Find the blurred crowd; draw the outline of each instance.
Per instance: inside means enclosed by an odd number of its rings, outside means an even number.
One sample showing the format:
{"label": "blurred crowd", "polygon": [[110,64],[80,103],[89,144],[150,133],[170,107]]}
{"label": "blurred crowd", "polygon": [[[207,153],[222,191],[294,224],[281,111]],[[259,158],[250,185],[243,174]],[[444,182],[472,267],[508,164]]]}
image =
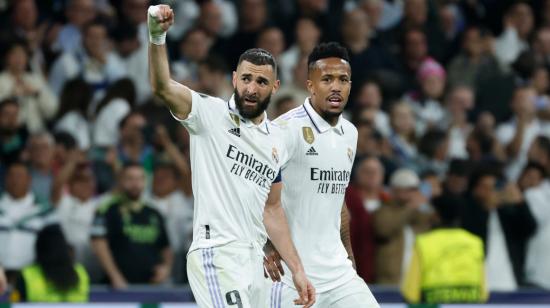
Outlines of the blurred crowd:
{"label": "blurred crowd", "polygon": [[483,239],[489,290],[513,290],[525,285],[550,289],[550,205],[550,182],[546,181],[550,166],[550,1],[456,0],[193,0],[164,1],[130,0],[0,0],[0,192],[0,263],[13,281],[21,269],[33,262],[36,233],[49,223],[59,223],[77,261],[85,266],[92,282],[122,287],[135,283],[186,283],[185,256],[191,240],[193,208],[189,161],[189,134],[151,94],[148,78],[147,6],[162,3],[171,4],[177,18],[167,37],[172,78],[199,92],[228,99],[232,94],[231,73],[242,51],[256,46],[270,51],[278,61],[281,90],[273,96],[268,113],[271,119],[304,102],[307,96],[307,55],[320,41],[338,41],[350,50],[353,86],[344,116],[356,125],[359,135],[353,178],[346,197],[351,216],[352,241],[358,272],[368,283],[399,285],[411,254],[415,236],[437,225],[431,204],[436,197],[460,200],[460,226]]}

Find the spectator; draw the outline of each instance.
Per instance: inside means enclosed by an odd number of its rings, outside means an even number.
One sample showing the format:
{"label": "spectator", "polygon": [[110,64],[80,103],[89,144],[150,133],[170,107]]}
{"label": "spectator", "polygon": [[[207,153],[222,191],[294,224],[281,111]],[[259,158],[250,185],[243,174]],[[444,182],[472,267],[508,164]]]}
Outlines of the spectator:
{"label": "spectator", "polygon": [[529,47],[528,40],[534,26],[534,18],[531,6],[524,2],[519,2],[512,5],[505,14],[503,18],[503,22],[504,32],[495,40],[495,53],[498,60],[505,66],[509,65],[515,61],[522,51],[526,51]]}
{"label": "spectator", "polygon": [[[20,107],[16,100],[12,99],[5,99],[0,102],[0,143],[1,147],[0,164],[0,177],[4,175],[3,171],[4,167],[20,159],[20,156],[25,146],[28,134],[26,128],[21,126],[18,121],[20,111]],[[0,187],[4,187],[1,184]]]}
{"label": "spectator", "polygon": [[406,95],[405,99],[412,107],[415,113],[417,121],[416,126],[417,133],[422,134],[427,130],[435,126],[443,120],[444,116],[444,112],[442,104],[442,99],[444,91],[446,79],[446,73],[443,67],[437,62],[430,58],[426,58],[421,64],[417,71],[417,78],[420,85],[420,92],[411,92]]}
{"label": "spectator", "polygon": [[110,147],[114,146],[118,143],[120,138],[119,134],[120,124],[126,116],[130,113],[136,102],[136,90],[134,85],[131,80],[127,78],[122,78],[109,87],[105,96],[99,103],[94,113],[93,136],[95,145],[99,147]]}
{"label": "spectator", "polygon": [[550,290],[550,264],[546,262],[550,248],[550,212],[548,209],[548,201],[550,197],[550,183],[547,178],[539,186],[529,189],[525,193],[525,199],[529,208],[532,213],[537,225],[537,229],[533,235],[528,241],[526,247],[525,272],[525,279],[526,283]]}
{"label": "spectator", "polygon": [[189,30],[183,37],[179,45],[179,57],[177,61],[173,61],[172,66],[172,74],[174,75],[174,79],[192,88],[197,88],[198,76],[198,66],[201,61],[205,60],[208,55],[209,50],[212,44],[212,39],[208,36],[206,32],[199,28],[195,28]]}
{"label": "spectator", "polygon": [[148,206],[140,199],[145,187],[145,173],[141,166],[134,164],[127,164],[120,173],[121,191],[119,196],[115,196],[101,207],[96,214],[92,230],[92,246],[112,286],[118,289],[125,288],[130,284],[158,284],[166,282],[170,275],[173,258],[165,228],[164,219],[158,211]]}
{"label": "spectator", "polygon": [[293,82],[293,74],[292,72],[300,60],[310,54],[314,47],[314,46],[318,44],[321,34],[320,30],[313,20],[308,18],[299,18],[294,29],[295,33],[296,42],[281,54],[279,61],[280,78],[284,84]]}
{"label": "spectator", "polygon": [[464,86],[457,86],[449,91],[446,100],[445,120],[437,126],[448,131],[449,139],[449,157],[464,159],[468,157],[468,154],[466,148],[466,139],[474,127],[468,122],[468,112],[472,110],[475,104],[474,94],[471,88]]}
{"label": "spectator", "polygon": [[389,137],[391,129],[389,117],[381,108],[383,101],[382,91],[381,90],[379,84],[374,81],[368,81],[359,86],[356,97],[353,102],[353,109],[355,109],[354,115],[357,115],[366,111],[370,111],[372,114],[374,125],[377,131],[381,133],[385,137]]}
{"label": "spectator", "polygon": [[136,163],[142,165],[148,175],[152,173],[153,165],[154,152],[151,144],[153,135],[150,127],[147,127],[147,119],[140,113],[136,112],[132,112],[122,119],[119,126],[119,141],[117,147],[117,153],[118,161],[123,164],[130,163]]}
{"label": "spectator", "polygon": [[403,81],[403,86],[406,91],[411,91],[417,89],[417,81],[414,76],[417,76],[417,72],[421,65],[428,56],[428,49],[426,35],[420,29],[412,28],[404,32],[403,37],[402,46],[400,50],[401,69],[400,74]]}
{"label": "spectator", "polygon": [[299,105],[291,95],[284,95],[286,96],[281,96],[276,100],[274,101],[273,105],[274,107],[273,112],[273,116],[269,117],[272,119],[275,119],[289,111],[299,106]]}
{"label": "spectator", "polygon": [[259,33],[258,38],[256,42],[256,47],[266,50],[272,54],[277,61],[279,61],[281,56],[286,48],[285,43],[285,38],[283,33],[280,28],[274,27],[267,27]]}
{"label": "spectator", "polygon": [[93,0],[69,0],[65,10],[65,15],[68,22],[59,31],[53,49],[66,53],[72,53],[78,50],[82,42],[82,31],[84,26],[90,22],[93,21],[97,13],[96,6]]}
{"label": "spectator", "polygon": [[439,223],[437,228],[417,237],[411,262],[401,288],[404,297],[410,303],[424,303],[431,304],[475,302],[485,302],[488,297],[484,265],[483,241],[477,236],[460,228],[460,211],[463,199],[443,196],[433,200],[433,204],[436,211],[436,216]]}
{"label": "spectator", "polygon": [[54,117],[58,107],[57,97],[53,95],[47,84],[41,74],[28,71],[28,55],[25,44],[18,42],[14,42],[8,49],[5,59],[5,70],[0,75],[0,98],[15,97],[19,102],[21,109],[19,121],[23,122],[30,132],[36,132],[46,128],[46,122]]}
{"label": "spectator", "polygon": [[76,140],[69,133],[63,132],[56,132],[53,136],[55,142],[54,155],[54,174],[58,172],[69,158],[69,153],[74,150],[79,149]]}
{"label": "spectator", "polygon": [[[293,69],[292,72],[292,83],[283,83],[281,87],[273,97],[273,100],[276,100],[281,97],[286,96],[290,96],[299,104],[303,103],[309,97],[309,93],[307,89],[308,71],[307,57],[305,57],[300,59]],[[272,114],[272,108],[268,108],[269,114]]]}
{"label": "spectator", "polygon": [[416,162],[417,167],[420,173],[429,172],[433,172],[440,178],[444,177],[448,167],[448,153],[449,141],[446,132],[439,130],[430,130],[420,139],[418,147],[420,154]]}
{"label": "spectator", "polygon": [[101,199],[94,196],[96,191],[95,177],[84,153],[77,150],[71,150],[64,165],[55,178],[52,188],[52,203],[56,208],[60,224],[67,241],[71,246],[74,255],[74,259],[85,267],[90,274],[92,282],[99,281],[98,277],[101,270],[92,252],[89,241],[93,218]]}
{"label": "spectator", "polygon": [[414,171],[406,169],[400,169],[393,173],[390,180],[391,192],[391,200],[374,212],[374,228],[376,239],[376,283],[398,285],[410,259],[416,234],[426,231],[430,228],[431,209],[419,190],[420,180]]}
{"label": "spectator", "polygon": [[550,65],[550,25],[545,25],[537,30],[534,39],[532,43],[532,48],[535,54],[535,61],[540,65],[546,66]]}
{"label": "spectator", "polygon": [[469,159],[473,162],[478,163],[482,163],[499,161],[499,159],[495,152],[495,149],[497,145],[497,141],[493,135],[479,129],[474,129],[469,135],[466,141],[466,150],[467,150]]}
{"label": "spectator", "polygon": [[445,180],[443,184],[443,194],[448,195],[463,197],[466,192],[468,187],[469,171],[471,164],[466,160],[454,159],[450,161]]}
{"label": "spectator", "polygon": [[38,234],[35,247],[35,251],[36,257],[35,264],[28,266],[23,269],[12,296],[12,302],[38,302],[42,303],[47,302],[53,303],[68,302],[88,302],[90,284],[88,274],[82,265],[75,263],[72,257],[70,247],[63,234],[59,225],[51,225],[42,229]]}
{"label": "spectator", "polygon": [[123,64],[108,48],[109,44],[109,39],[107,35],[107,28],[103,23],[98,20],[94,20],[83,27],[83,35],[82,46],[75,53],[64,53],[55,61],[50,71],[49,78],[49,82],[50,86],[56,94],[60,93],[64,85],[67,81],[79,76],[91,86],[94,90],[94,98],[97,99],[101,97],[108,86],[120,78],[127,74]]}
{"label": "spectator", "polygon": [[[548,115],[550,109],[550,99],[548,95],[550,88],[550,80],[549,73],[546,67],[542,66],[535,66],[529,77],[529,84],[531,84],[535,90],[537,94],[536,103],[536,108],[540,115],[542,110]],[[549,120],[547,115],[546,120]]]}
{"label": "spectator", "polygon": [[207,33],[214,41],[221,38],[228,38],[236,31],[238,22],[237,13],[234,2],[233,1],[221,0],[208,0],[200,2],[200,14],[196,20],[199,27],[206,31]]}
{"label": "spectator", "polygon": [[375,280],[375,255],[376,249],[373,222],[373,212],[389,200],[389,196],[384,190],[383,184],[384,178],[384,169],[379,159],[375,157],[368,156],[356,159],[353,181],[346,191],[346,204],[349,210],[350,218],[350,233],[356,268],[359,276],[364,279],[367,283],[373,283]]}
{"label": "spectator", "polygon": [[518,180],[518,188],[523,192],[531,188],[538,187],[543,181],[547,177],[547,172],[543,165],[533,162],[529,162],[522,171]]}
{"label": "spectator", "polygon": [[226,50],[216,50],[221,54],[225,55],[226,61],[231,67],[235,67],[240,54],[244,51],[250,48],[253,48],[257,41],[260,33],[267,24],[268,20],[267,4],[265,0],[242,0],[239,7],[239,26],[235,34],[229,38]]}
{"label": "spectator", "polygon": [[174,267],[172,273],[174,282],[179,283],[186,282],[186,268],[185,264],[186,254],[192,240],[193,202],[192,198],[190,169],[185,157],[183,157],[179,151],[169,138],[163,126],[157,130],[157,134],[168,156],[172,157],[172,163],[159,164],[155,166],[153,177],[152,190],[151,194],[148,198],[150,204],[163,215],[166,224],[167,232],[171,247],[175,257]]}
{"label": "spectator", "polygon": [[497,130],[496,134],[499,141],[505,147],[510,163],[506,171],[507,178],[513,181],[517,179],[527,159],[527,154],[530,146],[534,139],[539,135],[550,136],[550,126],[536,118],[535,107],[535,102],[536,94],[533,88],[529,87],[520,87],[515,90],[511,103],[511,108],[514,114],[513,119],[506,123],[500,125]]}
{"label": "spectator", "polygon": [[0,200],[0,248],[0,263],[7,271],[9,281],[13,282],[19,270],[33,262],[35,256],[33,249],[38,231],[44,226],[56,220],[50,209],[42,205],[37,204],[35,196],[30,189],[31,177],[28,168],[22,163],[17,162],[10,165],[7,170],[5,178],[5,191]]}
{"label": "spectator", "polygon": [[402,166],[411,164],[417,155],[415,125],[416,119],[411,106],[405,102],[399,102],[392,106],[390,114],[390,122],[392,129],[391,135],[389,139],[392,147],[393,157],[396,163]]}
{"label": "spectator", "polygon": [[198,86],[197,90],[208,95],[219,97],[226,100],[229,100],[234,91],[229,77],[229,71],[226,64],[223,59],[217,56],[212,55],[209,56],[199,63],[198,70]]}
{"label": "spectator", "polygon": [[124,23],[120,23],[114,33],[113,38],[116,43],[118,61],[122,63],[126,71],[128,76],[134,84],[136,93],[136,104],[143,104],[150,98],[152,93],[149,82],[148,53],[148,42],[141,42],[138,33],[138,27],[128,22]]}
{"label": "spectator", "polygon": [[57,116],[58,119],[55,126],[55,131],[70,133],[78,143],[79,148],[83,150],[90,148],[91,144],[91,129],[89,124],[87,115],[89,107],[93,97],[93,90],[83,79],[74,79],[67,82],[64,86],[60,98],[60,109]]}
{"label": "spectator", "polygon": [[55,142],[52,135],[47,132],[40,132],[30,136],[27,146],[31,177],[32,179],[31,186],[32,190],[36,197],[41,202],[49,202],[54,175],[54,158]]}
{"label": "spectator", "polygon": [[550,138],[543,136],[538,136],[532,143],[529,149],[528,154],[528,161],[536,162],[537,163],[544,167],[546,173],[550,172]]}
{"label": "spectator", "polygon": [[396,70],[397,66],[387,52],[370,40],[370,35],[371,29],[368,20],[368,15],[362,10],[357,8],[348,12],[344,13],[344,17],[342,27],[342,36],[344,44],[350,52],[350,65],[361,69],[354,71],[353,77],[354,81],[360,84],[364,82],[368,77],[372,77],[373,74],[381,70]]}
{"label": "spectator", "polygon": [[462,227],[472,233],[482,238],[486,248],[486,265],[489,290],[502,291],[513,291],[523,283],[523,269],[525,257],[526,242],[534,233],[536,229],[536,222],[531,212],[524,202],[523,197],[518,187],[513,183],[506,185],[501,191],[497,190],[497,177],[494,171],[485,166],[475,171],[470,180],[467,201],[462,212]]}
{"label": "spectator", "polygon": [[485,47],[484,39],[489,36],[486,29],[473,26],[465,30],[463,37],[461,51],[451,61],[448,67],[448,82],[450,87],[465,86],[476,89],[478,77],[482,74],[493,71],[495,74],[499,72],[496,60],[491,51]]}

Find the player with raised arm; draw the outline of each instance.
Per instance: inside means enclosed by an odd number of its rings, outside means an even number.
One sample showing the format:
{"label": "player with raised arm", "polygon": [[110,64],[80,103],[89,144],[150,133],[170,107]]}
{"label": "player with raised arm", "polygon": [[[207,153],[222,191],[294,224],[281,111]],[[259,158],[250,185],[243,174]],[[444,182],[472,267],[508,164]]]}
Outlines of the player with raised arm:
{"label": "player with raised arm", "polygon": [[290,237],[288,225],[280,200],[281,185],[279,173],[281,161],[285,151],[280,142],[280,130],[268,121],[265,111],[272,95],[280,85],[276,77],[276,65],[272,55],[262,49],[251,49],[241,55],[237,68],[233,75],[234,96],[228,101],[197,93],[171,79],[165,44],[166,33],[174,20],[174,14],[168,5],[156,5],[148,9],[150,78],[153,92],[164,101],[175,119],[182,123],[190,133],[192,180],[195,206],[193,228],[193,241],[188,254],[188,275],[193,294],[200,307],[260,307],[264,305],[262,253],[261,249],[268,235],[290,268],[295,286],[300,291],[294,303],[310,307],[315,301],[315,291],[306,276],[302,264]]}
{"label": "player with raised arm", "polygon": [[[310,96],[302,105],[282,115],[274,122],[281,128],[288,157],[281,171],[283,186],[282,201],[291,231],[291,235],[301,257],[306,271],[317,292],[317,302],[314,307],[349,308],[347,307],[380,307],[366,284],[357,274],[352,263],[353,258],[349,236],[349,226],[347,220],[347,210],[344,204],[344,195],[350,179],[351,171],[355,156],[358,135],[356,127],[341,116],[349,96],[351,87],[351,70],[347,50],[336,43],[324,43],[315,47],[308,59],[308,75],[307,86]],[[292,307],[292,298],[297,294],[288,277],[282,276],[282,282],[274,282],[271,287],[271,296],[268,303],[269,307]],[[268,248],[265,266],[272,279],[278,281],[280,269],[277,259],[277,252]]]}

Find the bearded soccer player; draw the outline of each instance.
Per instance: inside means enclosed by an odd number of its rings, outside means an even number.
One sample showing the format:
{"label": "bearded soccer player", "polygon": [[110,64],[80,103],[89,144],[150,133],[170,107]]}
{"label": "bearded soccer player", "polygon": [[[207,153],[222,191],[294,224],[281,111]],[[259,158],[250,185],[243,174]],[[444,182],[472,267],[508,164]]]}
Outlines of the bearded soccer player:
{"label": "bearded soccer player", "polygon": [[[351,70],[347,50],[336,43],[324,43],[314,48],[308,59],[308,75],[307,86],[310,96],[302,105],[280,116],[275,122],[282,129],[284,142],[289,156],[281,171],[283,186],[282,201],[291,231],[291,235],[301,257],[305,268],[317,292],[317,302],[314,307],[346,308],[351,307],[380,307],[364,281],[357,274],[352,263],[353,258],[349,238],[349,227],[347,212],[344,203],[344,194],[349,181],[357,144],[357,129],[348,121],[341,116],[348,99],[351,87]],[[297,290],[293,287],[290,278],[283,275],[282,282],[272,283],[268,307],[292,307],[292,298],[296,296]],[[282,273],[275,251],[270,249],[265,266],[273,280],[279,280]]]}
{"label": "bearded soccer player", "polygon": [[174,20],[174,14],[168,5],[151,6],[148,11],[148,22],[150,38],[149,55],[151,84],[155,95],[159,96],[170,110],[174,118],[187,128],[191,137],[191,165],[195,210],[194,214],[193,241],[189,251],[187,267],[190,284],[196,300],[200,307],[260,307],[264,305],[263,256],[261,249],[268,235],[279,251],[291,270],[295,287],[300,291],[295,303],[309,307],[315,302],[315,291],[305,275],[304,269],[290,237],[288,226],[280,201],[281,184],[279,175],[280,159],[285,150],[280,143],[280,131],[267,120],[265,111],[271,96],[280,85],[276,77],[276,65],[272,55],[261,49],[248,50],[240,56],[237,68],[233,75],[234,96],[228,101],[200,94],[171,79],[165,44],[166,33]]}

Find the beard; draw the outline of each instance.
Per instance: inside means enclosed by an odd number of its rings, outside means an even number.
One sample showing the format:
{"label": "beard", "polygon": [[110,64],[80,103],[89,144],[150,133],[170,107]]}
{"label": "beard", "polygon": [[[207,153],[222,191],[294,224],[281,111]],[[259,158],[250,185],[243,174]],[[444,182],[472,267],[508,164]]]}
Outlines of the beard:
{"label": "beard", "polygon": [[[238,92],[236,88],[234,91],[234,97],[237,108],[241,116],[247,119],[252,119],[257,117],[263,113],[267,108],[270,102],[271,94],[268,95],[264,100],[260,100],[259,96],[245,95],[241,96]],[[256,102],[255,107],[245,106],[245,101],[244,103],[245,98]]]}

